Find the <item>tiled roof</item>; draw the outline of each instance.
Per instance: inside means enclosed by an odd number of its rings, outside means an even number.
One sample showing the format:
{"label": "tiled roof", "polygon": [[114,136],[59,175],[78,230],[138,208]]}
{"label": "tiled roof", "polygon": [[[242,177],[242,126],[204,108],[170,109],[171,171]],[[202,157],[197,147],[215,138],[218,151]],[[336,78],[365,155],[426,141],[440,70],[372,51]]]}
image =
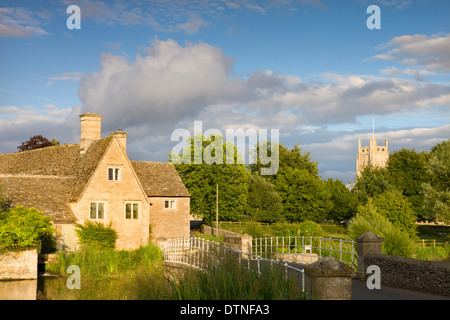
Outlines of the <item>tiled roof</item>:
{"label": "tiled roof", "polygon": [[157,162],[135,161],[131,161],[134,169],[148,197],[154,196],[157,197],[189,197],[190,195],[187,189],[178,174],[173,164],[169,162]]}
{"label": "tiled roof", "polygon": [[33,150],[0,155],[0,185],[14,206],[34,207],[45,212],[56,223],[73,223],[76,219],[68,203],[78,200],[90,177],[113,137],[108,137],[93,142],[85,155],[80,157],[79,144],[56,146]]}

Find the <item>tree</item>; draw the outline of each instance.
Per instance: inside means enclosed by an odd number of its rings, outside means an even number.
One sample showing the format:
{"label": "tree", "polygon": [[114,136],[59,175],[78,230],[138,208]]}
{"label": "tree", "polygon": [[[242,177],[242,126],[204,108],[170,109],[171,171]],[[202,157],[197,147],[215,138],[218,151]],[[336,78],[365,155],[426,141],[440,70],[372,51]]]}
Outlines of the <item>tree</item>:
{"label": "tree", "polygon": [[383,193],[378,195],[374,199],[374,203],[379,213],[386,217],[392,224],[401,230],[407,232],[411,238],[415,238],[417,234],[417,227],[416,225],[417,217],[413,209],[411,204],[406,197],[397,191],[387,191]]}
{"label": "tree", "polygon": [[[279,172],[286,168],[291,168],[304,169],[316,176],[318,176],[318,167],[317,163],[312,161],[309,153],[301,154],[301,148],[297,143],[290,149],[278,143],[279,170],[277,171]],[[252,156],[256,159],[256,163],[248,166],[252,172],[260,172],[261,167],[266,167],[269,165],[263,165],[260,161],[258,156],[260,147],[258,143],[253,149]],[[267,149],[271,152],[272,145],[267,141]],[[276,175],[267,176],[275,179]]]}
{"label": "tree", "polygon": [[250,216],[256,221],[263,222],[272,223],[283,219],[282,213],[283,207],[281,198],[268,179],[263,178],[256,173],[249,174],[248,187],[248,203],[246,211],[246,214]]}
{"label": "tree", "polygon": [[427,171],[428,163],[430,155],[425,151],[418,153],[413,149],[411,150],[404,148],[399,151],[392,153],[389,158],[387,165],[388,181],[409,200],[413,206],[413,208],[417,215],[423,215],[423,201],[422,184],[429,181],[429,175]]}
{"label": "tree", "polygon": [[386,191],[394,190],[394,186],[391,185],[388,178],[388,173],[386,168],[380,168],[378,167],[366,166],[362,172],[360,177],[356,181],[355,185],[352,191],[357,197],[359,202],[363,204],[367,202],[370,197],[373,197]]}
{"label": "tree", "polygon": [[291,168],[287,167],[279,171],[274,182],[275,188],[281,196],[283,204],[283,215],[287,220],[300,222],[308,220],[317,221],[326,219],[326,214],[332,205],[329,199],[329,193],[326,187],[325,182],[320,180],[317,176],[305,169]]}
{"label": "tree", "polygon": [[19,152],[43,148],[55,145],[59,145],[61,143],[59,142],[54,139],[51,141],[41,135],[36,135],[32,137],[27,141],[23,142],[22,143],[21,145],[17,147],[19,150]]}
{"label": "tree", "polygon": [[432,148],[431,157],[429,161],[428,170],[430,177],[430,181],[422,185],[424,197],[423,216],[429,219],[450,223],[450,140],[446,140]]}
{"label": "tree", "polygon": [[326,216],[327,220],[342,221],[340,220],[349,219],[356,213],[358,204],[358,200],[355,194],[350,191],[340,180],[334,180],[330,177],[326,182],[326,186],[330,195],[330,200],[332,204]]}
{"label": "tree", "polygon": [[386,254],[407,257],[411,257],[413,245],[414,244],[413,240],[407,232],[402,230],[395,225],[383,214],[380,211],[376,204],[376,202],[373,198],[369,198],[365,204],[359,206],[356,216],[352,218],[349,224],[348,229],[350,236],[354,239],[362,235],[367,232],[372,232],[384,238],[382,252]]}
{"label": "tree", "polygon": [[[176,169],[191,195],[191,199],[190,206],[193,213],[202,217],[206,223],[210,223],[216,220],[216,185],[219,184],[219,219],[226,221],[238,221],[245,213],[245,208],[248,197],[248,174],[244,164],[238,164],[237,160],[239,157],[237,150],[231,143],[227,144],[223,144],[223,137],[219,135],[212,135],[205,139],[202,134],[188,140],[188,146],[183,151],[183,155],[170,154],[170,161],[173,162]],[[226,153],[231,151],[235,161],[231,164],[226,164]],[[195,144],[198,144],[202,157],[196,160],[195,148]],[[218,160],[211,163],[212,158]],[[183,157],[184,161],[180,161]]]}

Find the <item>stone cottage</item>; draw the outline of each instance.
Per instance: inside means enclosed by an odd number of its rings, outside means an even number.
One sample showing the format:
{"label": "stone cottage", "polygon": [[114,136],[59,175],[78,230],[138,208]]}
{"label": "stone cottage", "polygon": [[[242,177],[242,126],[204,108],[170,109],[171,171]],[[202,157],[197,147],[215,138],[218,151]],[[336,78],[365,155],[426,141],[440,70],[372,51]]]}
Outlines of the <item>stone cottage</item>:
{"label": "stone cottage", "polygon": [[80,116],[81,122],[81,135],[79,144],[56,146],[33,150],[0,155],[0,185],[14,206],[34,207],[51,217],[57,232],[57,247],[61,250],[77,250],[77,238],[74,224],[90,220],[112,225],[118,236],[116,243],[116,249],[134,249],[151,241],[157,243],[166,238],[190,236],[190,195],[172,163],[132,161],[128,158],[126,150],[127,133],[120,130],[111,134],[107,137],[101,139],[101,115],[87,113]]}

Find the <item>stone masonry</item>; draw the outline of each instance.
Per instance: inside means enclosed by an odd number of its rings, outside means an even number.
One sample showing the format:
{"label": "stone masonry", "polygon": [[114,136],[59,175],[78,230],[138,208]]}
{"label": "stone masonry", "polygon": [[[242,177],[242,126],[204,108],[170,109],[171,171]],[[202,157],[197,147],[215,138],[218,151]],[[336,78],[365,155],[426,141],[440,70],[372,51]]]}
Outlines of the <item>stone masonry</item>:
{"label": "stone masonry", "polygon": [[38,255],[36,250],[28,250],[30,251],[11,252],[0,254],[0,280],[16,280],[37,279],[38,275]]}

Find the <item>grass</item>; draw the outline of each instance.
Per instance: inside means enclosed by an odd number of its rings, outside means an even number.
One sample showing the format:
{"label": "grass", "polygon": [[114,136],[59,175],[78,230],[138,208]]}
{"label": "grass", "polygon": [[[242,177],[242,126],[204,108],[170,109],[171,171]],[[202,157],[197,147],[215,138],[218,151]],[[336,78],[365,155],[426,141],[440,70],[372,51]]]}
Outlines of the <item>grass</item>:
{"label": "grass", "polygon": [[66,275],[67,268],[71,265],[75,265],[79,267],[81,271],[81,277],[85,278],[98,279],[121,275],[141,267],[150,268],[155,264],[159,264],[162,260],[162,254],[160,249],[154,245],[150,244],[131,251],[125,250],[116,250],[107,248],[103,249],[99,249],[94,247],[86,247],[70,254],[59,252],[57,262],[46,266],[46,270],[50,273],[61,275]]}
{"label": "grass", "polygon": [[177,277],[170,276],[166,278],[166,282],[162,281],[155,282],[141,277],[138,299],[154,299],[155,297],[161,297],[172,300],[301,300],[305,299],[305,295],[301,290],[298,280],[293,277],[287,277],[284,271],[275,266],[262,271],[262,275],[250,270],[248,270],[246,266],[240,265],[233,259],[229,259],[219,265],[206,270],[202,270],[190,269],[181,276]]}
{"label": "grass", "polygon": [[[305,299],[298,280],[292,276],[287,277],[285,271],[273,265],[270,269],[262,270],[262,275],[247,269],[245,264],[241,265],[231,257],[220,264],[202,271],[197,269],[187,268],[180,274],[171,273],[163,266],[160,249],[151,245],[132,251],[88,248],[69,254],[59,254],[57,262],[47,266],[47,271],[63,276],[49,281],[46,285],[45,293],[41,298],[65,300],[65,299],[76,300],[162,300],[230,300],[292,300]],[[69,274],[65,273],[69,265],[76,265],[81,268],[81,290],[71,290],[66,287],[66,280]]]}
{"label": "grass", "polygon": [[192,300],[305,300],[305,295],[301,290],[299,281],[292,276],[286,277],[284,270],[279,270],[276,266],[266,270],[261,269],[262,275],[250,270],[230,259],[222,264],[203,271],[198,269],[188,268],[178,276],[163,270],[162,264],[154,265],[150,268],[140,267],[122,274],[115,278],[106,279],[90,278],[81,280],[81,290],[68,290],[64,278],[50,280],[46,287],[46,295],[41,298],[64,300]]}
{"label": "grass", "polygon": [[195,236],[202,239],[212,241],[219,243],[223,243],[225,237],[222,235],[214,236],[216,235],[209,235],[197,233],[196,234]]}

